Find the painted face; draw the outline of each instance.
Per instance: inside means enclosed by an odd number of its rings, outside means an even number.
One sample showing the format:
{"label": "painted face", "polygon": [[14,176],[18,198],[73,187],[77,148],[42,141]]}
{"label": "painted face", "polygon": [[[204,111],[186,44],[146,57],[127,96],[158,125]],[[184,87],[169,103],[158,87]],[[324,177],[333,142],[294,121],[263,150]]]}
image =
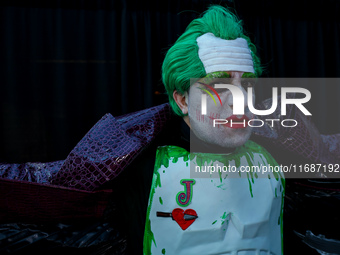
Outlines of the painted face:
{"label": "painted face", "polygon": [[[208,74],[206,77],[199,80],[190,87],[187,100],[189,124],[192,130],[198,138],[207,143],[227,148],[234,148],[243,145],[249,138],[252,132],[251,127],[247,125],[248,119],[253,119],[253,115],[249,110],[247,104],[247,87],[254,84],[248,81],[252,79],[243,79],[246,77],[254,77],[253,73],[247,73],[235,71],[226,71],[224,72],[216,72]],[[238,87],[242,90],[245,99],[244,102],[245,113],[243,116],[237,115],[233,115],[233,98],[231,92],[227,89],[215,89],[215,91],[211,90],[214,86],[215,83],[225,83],[234,85]],[[202,94],[207,94],[207,108],[206,115],[202,115],[201,109],[202,103]],[[214,128],[214,119],[227,120],[228,124],[216,124]],[[219,95],[219,99],[215,93],[215,92]],[[228,78],[222,80],[221,78]],[[255,98],[253,98],[254,103]]]}

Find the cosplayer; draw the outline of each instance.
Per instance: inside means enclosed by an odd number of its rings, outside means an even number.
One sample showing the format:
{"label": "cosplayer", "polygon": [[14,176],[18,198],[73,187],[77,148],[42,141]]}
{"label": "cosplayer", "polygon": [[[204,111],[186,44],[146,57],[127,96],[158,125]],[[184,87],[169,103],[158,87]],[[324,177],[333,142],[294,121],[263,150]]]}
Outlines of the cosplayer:
{"label": "cosplayer", "polygon": [[[264,148],[248,140],[251,134],[251,127],[220,125],[214,129],[211,119],[201,114],[201,96],[205,87],[212,88],[214,82],[220,78],[227,78],[230,83],[241,88],[246,96],[246,90],[241,85],[243,77],[254,77],[260,75],[261,69],[259,61],[255,54],[255,47],[243,33],[240,23],[233,14],[221,7],[213,6],[200,18],[194,20],[167,53],[163,65],[163,81],[169,96],[170,105],[176,114],[181,116],[191,131],[190,139],[191,143],[190,152],[183,148],[173,145],[158,147],[149,202],[144,239],[144,254],[281,254],[282,235],[281,230],[284,181],[280,173],[266,175],[238,172],[242,166],[267,165],[277,166],[276,162]],[[222,104],[214,107],[213,100],[208,101],[208,109],[214,111],[208,115],[236,121],[252,117],[245,102],[245,115],[239,118],[232,115],[233,101],[230,91],[218,91]],[[217,178],[197,174],[193,179],[190,171],[204,166],[227,167],[237,169],[238,174],[218,172]],[[197,81],[190,85],[190,78],[202,78]]]}

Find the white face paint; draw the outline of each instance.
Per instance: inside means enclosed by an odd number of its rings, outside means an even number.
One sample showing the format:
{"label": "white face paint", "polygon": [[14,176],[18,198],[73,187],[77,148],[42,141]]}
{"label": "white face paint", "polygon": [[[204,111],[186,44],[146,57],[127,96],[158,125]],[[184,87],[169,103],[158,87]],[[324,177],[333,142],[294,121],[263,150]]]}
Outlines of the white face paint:
{"label": "white face paint", "polygon": [[[203,83],[207,81],[203,78],[190,87],[188,95],[188,111],[189,123],[192,130],[198,138],[207,143],[227,148],[233,148],[243,145],[249,138],[251,134],[251,127],[247,125],[248,119],[253,119],[253,115],[249,110],[247,104],[247,100],[244,101],[245,115],[241,116],[234,116],[232,111],[233,105],[233,100],[231,92],[226,89],[216,89],[217,93],[218,93],[222,103],[221,105],[217,96],[212,93],[217,103],[216,106],[213,100],[208,94],[207,99],[207,115],[201,115],[202,93],[207,93],[201,88],[206,89],[205,85],[197,83],[201,81]],[[246,86],[250,84],[241,84],[241,78],[244,72],[233,71],[227,72],[218,72],[221,73],[228,73],[232,77],[228,79],[229,83],[238,87],[242,90],[245,98],[247,98]],[[213,126],[213,119],[221,119],[228,120],[229,123]],[[242,124],[230,125],[232,119],[232,123],[241,122]],[[213,87],[214,80],[211,80],[209,85]],[[243,123],[246,123],[245,128]]]}

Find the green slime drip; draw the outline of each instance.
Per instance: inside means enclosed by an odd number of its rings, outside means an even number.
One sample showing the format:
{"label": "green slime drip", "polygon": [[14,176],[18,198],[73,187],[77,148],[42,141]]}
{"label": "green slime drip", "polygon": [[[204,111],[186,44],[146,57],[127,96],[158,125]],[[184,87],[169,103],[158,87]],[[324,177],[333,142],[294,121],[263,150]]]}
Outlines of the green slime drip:
{"label": "green slime drip", "polygon": [[[189,157],[189,152],[182,148],[175,146],[163,146],[157,148],[156,157],[152,182],[149,198],[149,204],[147,210],[147,216],[146,220],[144,237],[143,246],[143,254],[147,255],[151,255],[151,249],[152,241],[157,247],[153,232],[151,230],[151,226],[150,215],[151,207],[156,188],[161,186],[161,182],[160,175],[158,170],[163,166],[168,169],[169,165],[169,161],[170,157],[173,157],[172,162],[176,163],[181,156],[184,161],[188,161]],[[162,204],[160,197],[160,203]],[[165,253],[165,248],[164,251]]]}

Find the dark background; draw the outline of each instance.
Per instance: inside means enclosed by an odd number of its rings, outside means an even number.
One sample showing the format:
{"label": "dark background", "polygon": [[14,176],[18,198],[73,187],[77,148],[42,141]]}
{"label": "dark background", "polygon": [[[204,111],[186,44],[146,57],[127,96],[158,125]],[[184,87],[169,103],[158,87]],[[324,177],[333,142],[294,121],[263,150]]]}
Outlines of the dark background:
{"label": "dark background", "polygon": [[[186,26],[212,3],[233,6],[238,15],[244,22],[244,26],[253,42],[257,45],[259,55],[266,69],[265,77],[340,77],[340,0],[312,1],[274,1],[264,0],[206,1],[202,0],[122,1],[79,1],[1,1],[0,20],[0,162],[18,163],[29,161],[52,161],[66,158],[69,152],[86,133],[104,114],[109,112],[116,116],[150,107],[167,101],[161,82],[161,65],[166,51],[184,30]],[[340,86],[326,87],[311,87],[312,98],[310,110],[313,114],[313,119],[323,134],[340,133],[339,102]],[[266,96],[258,92],[257,97],[261,99]]]}

